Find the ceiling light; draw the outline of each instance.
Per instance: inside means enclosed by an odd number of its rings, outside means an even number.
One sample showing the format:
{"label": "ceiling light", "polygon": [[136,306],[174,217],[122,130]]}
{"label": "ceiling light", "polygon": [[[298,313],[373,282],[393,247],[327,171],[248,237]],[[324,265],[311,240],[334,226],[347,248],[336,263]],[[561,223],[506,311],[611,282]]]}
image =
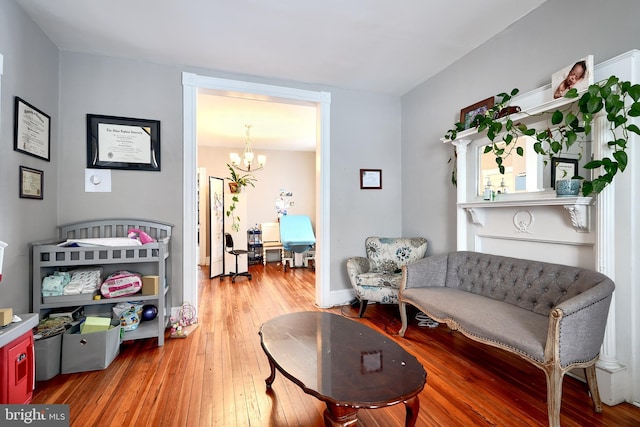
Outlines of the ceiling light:
{"label": "ceiling light", "polygon": [[250,137],[250,129],[253,125],[245,124],[247,138],[245,144],[243,155],[242,157],[236,153],[230,153],[230,159],[233,166],[237,169],[247,172],[249,172],[262,169],[266,162],[266,155],[257,155],[257,167],[251,167],[255,166],[254,159],[254,154],[252,148]]}

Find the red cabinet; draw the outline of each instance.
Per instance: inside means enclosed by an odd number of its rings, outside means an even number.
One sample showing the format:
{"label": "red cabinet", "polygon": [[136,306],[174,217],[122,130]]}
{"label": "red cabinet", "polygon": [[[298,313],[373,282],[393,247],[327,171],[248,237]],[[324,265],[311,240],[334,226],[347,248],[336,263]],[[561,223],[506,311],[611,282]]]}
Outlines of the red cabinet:
{"label": "red cabinet", "polygon": [[33,333],[30,331],[0,348],[0,404],[27,404],[31,402],[34,385],[34,369],[35,365]]}

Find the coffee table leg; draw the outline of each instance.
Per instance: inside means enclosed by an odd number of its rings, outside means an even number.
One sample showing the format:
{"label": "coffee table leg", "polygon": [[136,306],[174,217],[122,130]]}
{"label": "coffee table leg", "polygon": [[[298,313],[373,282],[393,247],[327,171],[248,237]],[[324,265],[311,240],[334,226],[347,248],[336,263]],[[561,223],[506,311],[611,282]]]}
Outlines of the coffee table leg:
{"label": "coffee table leg", "polygon": [[333,404],[327,403],[327,408],[324,413],[325,427],[341,427],[356,426],[357,422],[357,409],[352,407],[340,406]]}
{"label": "coffee table leg", "polygon": [[267,388],[267,389],[271,389],[272,383],[273,383],[275,379],[276,371],[275,365],[271,359],[272,358],[269,358],[270,370],[271,372],[269,377],[265,380]]}
{"label": "coffee table leg", "polygon": [[406,411],[406,418],[405,427],[414,427],[416,423],[418,417],[419,409],[419,400],[418,396],[415,396],[405,401]]}

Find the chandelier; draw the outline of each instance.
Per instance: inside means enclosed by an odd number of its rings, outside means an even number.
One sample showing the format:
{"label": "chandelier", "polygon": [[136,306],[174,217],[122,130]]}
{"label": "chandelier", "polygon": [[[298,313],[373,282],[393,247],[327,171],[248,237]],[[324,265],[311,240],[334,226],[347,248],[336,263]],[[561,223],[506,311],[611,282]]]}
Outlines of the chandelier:
{"label": "chandelier", "polygon": [[266,156],[262,155],[257,155],[257,168],[254,162],[254,154],[252,148],[250,137],[250,129],[253,125],[245,124],[247,137],[242,157],[236,153],[230,153],[230,159],[233,167],[242,171],[249,172],[262,169],[266,162]]}

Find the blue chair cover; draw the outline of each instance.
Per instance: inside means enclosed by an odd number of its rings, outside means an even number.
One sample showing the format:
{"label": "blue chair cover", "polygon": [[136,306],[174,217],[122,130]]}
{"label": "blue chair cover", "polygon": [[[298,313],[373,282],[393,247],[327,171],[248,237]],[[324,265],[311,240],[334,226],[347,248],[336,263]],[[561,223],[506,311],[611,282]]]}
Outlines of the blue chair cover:
{"label": "blue chair cover", "polygon": [[310,218],[305,215],[283,215],[280,219],[280,233],[281,241],[285,250],[291,251],[297,253],[302,253],[307,251],[312,248],[316,241]]}

